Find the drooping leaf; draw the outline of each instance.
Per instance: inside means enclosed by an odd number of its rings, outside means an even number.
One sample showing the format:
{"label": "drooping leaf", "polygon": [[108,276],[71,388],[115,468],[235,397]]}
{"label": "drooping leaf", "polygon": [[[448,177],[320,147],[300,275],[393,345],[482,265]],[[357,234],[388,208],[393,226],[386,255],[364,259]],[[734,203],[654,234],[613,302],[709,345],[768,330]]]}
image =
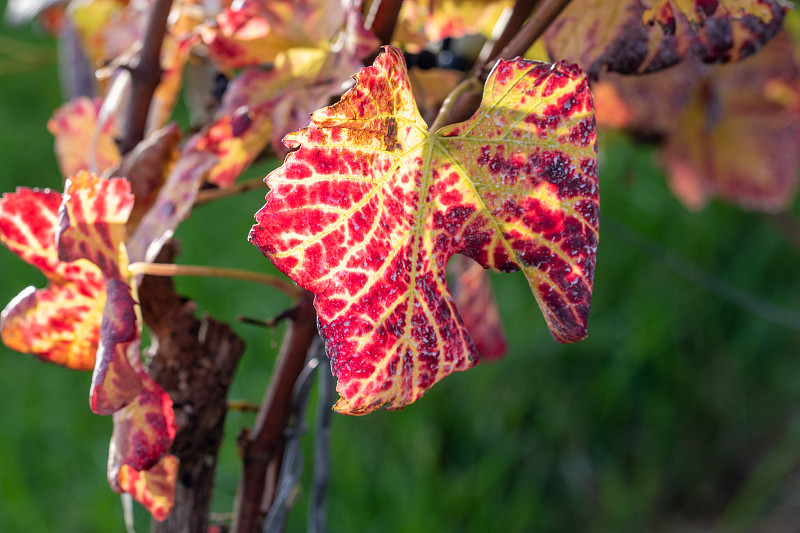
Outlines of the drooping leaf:
{"label": "drooping leaf", "polygon": [[450,287],[456,306],[460,311],[464,323],[474,343],[479,354],[484,360],[496,360],[502,357],[507,352],[507,342],[495,296],[487,270],[483,269],[479,264],[462,255],[456,255],[447,263],[447,273],[451,281]]}
{"label": "drooping leaf", "polygon": [[[682,202],[691,209],[699,209],[715,196],[749,209],[772,212],[791,206],[797,188],[800,163],[800,65],[794,55],[794,45],[787,34],[781,32],[756,55],[734,64],[709,66],[692,61],[669,70],[642,77],[604,76],[598,96],[599,117],[628,117],[627,126],[631,129],[664,138],[660,157],[667,170],[670,187]],[[620,126],[615,120],[611,125]]]}
{"label": "drooping leaf", "polygon": [[375,62],[356,76],[357,83],[336,105],[316,111],[308,128],[287,136],[286,145],[293,149],[283,165],[265,179],[271,189],[249,238],[284,273],[314,293],[319,326],[338,381],[339,401],[334,408],[341,413],[364,414],[379,408],[398,409],[418,399],[433,384],[454,371],[469,369],[478,357],[446,286],[445,264],[457,252],[499,271],[523,270],[554,337],[561,342],[580,341],[586,334],[597,241],[598,197],[594,119],[586,75],[564,63],[552,65],[518,59],[496,65],[487,82],[481,107],[470,120],[429,133],[414,104],[402,52],[388,46]]}
{"label": "drooping leaf", "polygon": [[163,473],[156,473],[151,481],[159,481],[152,486],[156,493],[147,492],[151,487],[146,478],[136,481],[127,469],[122,483],[118,478],[124,464],[140,472],[155,466],[167,452],[172,443],[177,428],[169,396],[144,370],[139,349],[140,341],[139,322],[129,280],[125,226],[134,202],[128,182],[123,178],[104,179],[87,172],[82,172],[68,179],[59,214],[59,229],[57,238],[59,257],[64,260],[88,259],[98,266],[104,277],[107,295],[90,398],[91,409],[100,414],[113,414],[115,427],[111,442],[108,470],[109,482],[116,491],[134,489],[133,495],[159,513],[164,511],[165,499],[164,483],[171,479]]}
{"label": "drooping leaf", "polygon": [[178,458],[167,453],[174,439],[177,429],[172,407],[172,402],[167,393],[142,371],[142,387],[134,402],[113,414],[114,428],[110,445],[107,476],[110,485],[116,492],[128,492],[147,509],[158,520],[164,520],[173,507],[178,465]]}
{"label": "drooping leaf", "polygon": [[577,63],[593,77],[605,69],[626,74],[656,71],[674,64],[687,56],[706,62],[720,62],[735,61],[755,52],[778,32],[782,24],[784,9],[778,0],[656,0],[648,3],[641,0],[625,0],[614,2],[603,0],[573,0],[547,31],[546,38],[551,57],[564,58]]}
{"label": "drooping leaf", "polygon": [[0,199],[0,241],[23,260],[39,269],[50,283],[47,288],[35,290],[30,286],[8,304],[0,316],[0,331],[4,343],[10,348],[25,353],[30,353],[43,360],[79,370],[88,370],[94,367],[103,307],[105,302],[105,290],[101,274],[96,266],[85,260],[68,263],[59,261],[56,248],[56,232],[61,194],[52,191],[18,188],[15,193],[5,194]]}
{"label": "drooping leaf", "polygon": [[157,464],[147,470],[138,471],[127,464],[121,465],[116,481],[121,491],[131,494],[133,498],[144,506],[157,521],[165,521],[174,506],[175,492],[179,464],[178,458],[168,453]]}
{"label": "drooping leaf", "polygon": [[65,178],[86,169],[100,174],[118,165],[121,157],[114,139],[119,135],[115,120],[111,120],[100,126],[99,131],[94,131],[98,124],[98,115],[101,105],[101,100],[82,97],[64,105],[56,111],[46,126],[55,139],[55,150],[61,172]]}
{"label": "drooping leaf", "polygon": [[99,268],[105,280],[107,297],[103,313],[100,338],[90,394],[90,406],[95,413],[105,415],[113,413],[135,398],[142,386],[138,373],[139,362],[138,341],[139,336],[133,301],[127,281],[127,255],[125,251],[125,224],[134,202],[128,183],[125,179],[100,180],[96,175],[82,171],[67,180],[62,206],[59,213],[59,229],[57,238],[59,258],[63,261],[88,260]]}

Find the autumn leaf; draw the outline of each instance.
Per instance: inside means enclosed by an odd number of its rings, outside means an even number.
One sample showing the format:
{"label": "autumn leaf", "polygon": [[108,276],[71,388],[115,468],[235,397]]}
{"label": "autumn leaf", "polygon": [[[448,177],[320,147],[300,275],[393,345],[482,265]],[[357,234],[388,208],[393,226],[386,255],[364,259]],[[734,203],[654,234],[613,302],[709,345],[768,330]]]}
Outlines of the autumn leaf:
{"label": "autumn leaf", "polygon": [[341,398],[334,408],[341,413],[362,414],[381,408],[398,409],[415,401],[445,375],[472,367],[477,361],[477,353],[446,286],[445,265],[452,254],[461,253],[496,271],[523,270],[555,339],[565,343],[582,339],[586,334],[597,241],[598,197],[594,119],[586,75],[565,63],[551,65],[519,59],[499,62],[488,78],[481,107],[469,121],[429,132],[414,103],[402,52],[388,46],[375,62],[356,76],[357,84],[333,106],[316,111],[308,128],[286,136],[285,143],[293,149],[282,166],[265,178],[271,189],[249,238],[279,269],[316,295],[319,330],[326,343]]}
{"label": "autumn leaf", "polygon": [[98,124],[98,116],[102,103],[99,99],[91,99],[82,97],[64,105],[55,112],[47,125],[49,132],[55,136],[55,150],[60,170],[64,177],[73,175],[85,169],[99,174],[120,164],[121,156],[114,139],[118,134],[116,123],[113,119],[103,124]]}
{"label": "autumn leaf", "polygon": [[[146,506],[153,505],[153,511],[162,512],[165,504],[162,483],[152,485],[158,494],[147,493],[147,477],[135,480],[125,465],[140,472],[155,466],[167,452],[173,440],[177,428],[169,396],[144,370],[141,359],[139,319],[130,283],[125,226],[134,203],[129,183],[123,178],[103,179],[86,171],[68,178],[59,215],[57,244],[60,260],[88,260],[98,266],[104,277],[107,295],[90,395],[90,405],[97,414],[113,414],[114,428],[111,443],[108,475],[112,488],[119,491],[131,489],[131,494]],[[165,474],[155,474],[153,480],[163,479]]]}
{"label": "autumn leaf", "polygon": [[133,498],[144,506],[157,521],[165,521],[174,506],[175,492],[179,464],[176,456],[169,454],[161,458],[159,462],[148,470],[137,470],[129,465],[123,464],[113,482],[118,484],[120,492],[125,492],[131,494]]}
{"label": "autumn leaf", "polygon": [[771,212],[780,211],[791,205],[797,188],[800,165],[800,109],[797,96],[800,92],[800,66],[794,56],[794,43],[783,31],[755,55],[735,64],[709,66],[696,62],[687,62],[669,70],[641,77],[603,76],[597,90],[598,117],[614,126],[619,126],[618,118],[627,116],[627,128],[662,138],[661,159],[667,171],[670,187],[682,202],[691,209],[700,209],[715,195],[747,209]]}
{"label": "autumn leaf", "polygon": [[89,370],[94,367],[103,307],[105,303],[105,289],[101,273],[96,266],[85,260],[68,263],[59,261],[56,246],[56,232],[58,225],[58,209],[61,203],[61,194],[48,190],[18,188],[16,192],[4,194],[0,201],[0,241],[23,260],[39,269],[48,280],[48,287],[43,289],[27,288],[9,303],[0,315],[0,331],[4,343],[10,348],[20,352],[32,354],[45,361],[80,370]]}
{"label": "autumn leaf", "polygon": [[176,123],[170,123],[149,135],[125,155],[119,167],[110,172],[110,176],[125,176],[131,185],[131,192],[134,196],[135,202],[127,223],[128,231],[136,227],[144,215],[150,211],[160,190],[175,164],[179,156],[178,145],[181,139],[181,132]]}
{"label": "autumn leaf", "polygon": [[[271,141],[278,154],[286,152],[281,141],[284,135],[306,124],[310,113],[344,91],[351,83],[351,74],[361,67],[360,59],[378,46],[376,39],[364,29],[361,15],[351,6],[329,10],[329,0],[237,4],[220,17],[240,17],[232,13],[240,11],[249,12],[250,18],[241,18],[242,30],[251,40],[253,27],[261,28],[270,38],[252,43],[258,51],[253,57],[235,65],[255,65],[272,60],[273,64],[267,69],[254,66],[247,67],[229,83],[212,123],[191,139],[188,144],[197,150],[216,154],[220,159],[210,172],[209,181],[223,188],[230,186]],[[221,24],[210,43],[227,42],[221,35],[225,27]],[[296,30],[287,35],[283,29],[295,26]],[[250,57],[242,51],[236,58]],[[335,35],[336,46],[330,45]],[[326,23],[319,23],[322,16]]]}
{"label": "autumn leaf", "polygon": [[593,77],[605,69],[625,74],[651,72],[668,67],[688,56],[706,62],[721,62],[736,61],[752,54],[772,38],[781,29],[784,9],[778,0],[722,0],[716,1],[694,0],[656,0],[652,2],[633,0],[610,2],[603,0],[573,0],[547,31],[546,40],[550,56],[576,62]]}

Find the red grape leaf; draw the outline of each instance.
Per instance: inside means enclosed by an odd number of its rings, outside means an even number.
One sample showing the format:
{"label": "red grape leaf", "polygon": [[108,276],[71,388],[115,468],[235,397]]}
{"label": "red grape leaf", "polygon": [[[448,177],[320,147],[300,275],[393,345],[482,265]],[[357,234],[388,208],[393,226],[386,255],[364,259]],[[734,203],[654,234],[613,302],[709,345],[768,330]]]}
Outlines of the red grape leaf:
{"label": "red grape leaf", "polygon": [[507,348],[507,342],[488,272],[477,263],[462,255],[456,255],[447,263],[447,273],[450,278],[450,289],[457,308],[460,312],[464,323],[475,344],[477,350],[481,357],[487,360],[496,360],[505,355]]}
{"label": "red grape leaf", "polygon": [[116,481],[121,491],[131,494],[133,498],[144,506],[156,520],[161,521],[165,520],[174,506],[175,490],[179,465],[178,458],[168,453],[155,465],[147,470],[139,471],[126,464],[121,465]]}
{"label": "red grape leaf", "polygon": [[755,55],[735,64],[711,66],[689,62],[663,72],[641,77],[605,76],[606,89],[598,93],[598,109],[612,108],[622,102],[626,105],[630,128],[664,137],[661,154],[673,191],[688,208],[699,209],[714,195],[748,209],[772,212],[787,208],[791,203],[797,188],[800,165],[800,98],[800,65],[794,55],[794,46],[789,36],[783,31]]}
{"label": "red grape leaf", "polygon": [[586,75],[564,63],[552,65],[519,59],[499,62],[488,79],[481,107],[470,120],[429,133],[414,103],[402,52],[388,46],[375,62],[356,76],[356,85],[333,106],[316,111],[308,128],[286,136],[287,147],[294,148],[282,166],[265,178],[271,189],[249,238],[281,271],[314,293],[319,327],[331,359],[341,398],[334,408],[341,413],[364,414],[379,408],[398,409],[418,399],[433,384],[454,371],[465,370],[477,363],[477,354],[446,287],[445,266],[450,256],[460,252],[497,271],[523,270],[554,337],[561,342],[580,341],[586,334],[597,241],[598,201],[595,128]]}
{"label": "red grape leaf", "polygon": [[105,280],[107,297],[103,315],[96,363],[93,375],[90,396],[91,409],[98,414],[110,414],[128,404],[138,393],[142,386],[138,373],[141,363],[139,359],[139,335],[133,299],[127,281],[127,255],[125,249],[125,224],[134,202],[128,181],[120,178],[104,180],[89,172],[81,172],[67,180],[62,206],[59,213],[59,230],[57,240],[59,258],[64,261],[87,259],[99,268]]}
{"label": "red grape leaf", "polygon": [[[140,338],[139,322],[128,279],[125,226],[134,202],[128,182],[123,178],[103,179],[87,172],[82,172],[68,179],[59,216],[58,249],[61,260],[88,259],[100,268],[105,280],[107,296],[90,396],[90,406],[97,414],[114,414],[114,433],[111,441],[108,476],[114,490],[124,490],[124,486],[118,482],[119,471],[125,464],[138,471],[147,470],[156,464],[170,447],[177,428],[169,395],[144,371],[139,350]],[[150,501],[155,495],[145,492],[136,495],[144,501]],[[148,485],[127,483],[138,491],[146,490]],[[159,497],[155,509],[165,503]]]}
{"label": "red grape leaf", "polygon": [[121,156],[114,139],[118,134],[116,123],[113,119],[106,122],[99,131],[95,132],[101,100],[82,97],[64,105],[56,111],[46,126],[55,139],[55,150],[60,170],[65,177],[75,174],[82,170],[90,170],[97,173],[101,173],[120,164]]}
{"label": "red grape leaf", "polygon": [[652,2],[629,0],[614,2],[603,0],[573,0],[546,32],[546,41],[551,57],[564,58],[578,63],[593,77],[605,69],[626,74],[657,71],[674,64],[688,56],[707,62],[735,61],[754,53],[781,29],[784,9],[778,0],[656,0]]}
{"label": "red grape leaf", "polygon": [[56,232],[61,195],[53,191],[18,188],[16,192],[4,194],[0,201],[0,241],[23,260],[39,269],[49,281],[48,288],[35,290],[30,286],[8,304],[0,316],[0,331],[4,343],[10,348],[25,353],[30,353],[43,360],[79,370],[89,370],[94,366],[103,306],[105,301],[105,289],[101,274],[96,266],[85,260],[69,263],[59,261],[56,248]]}

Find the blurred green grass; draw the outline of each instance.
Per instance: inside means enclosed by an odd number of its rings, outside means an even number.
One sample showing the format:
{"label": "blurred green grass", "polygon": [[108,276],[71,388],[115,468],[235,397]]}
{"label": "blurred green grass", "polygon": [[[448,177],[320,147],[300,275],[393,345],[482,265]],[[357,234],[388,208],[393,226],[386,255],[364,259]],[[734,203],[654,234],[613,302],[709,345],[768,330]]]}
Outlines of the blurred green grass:
{"label": "blurred green grass", "polygon": [[[676,271],[630,232],[714,275],[715,279],[788,309],[799,309],[798,253],[766,217],[716,203],[699,213],[689,213],[670,195],[652,149],[631,145],[625,138],[611,134],[601,138],[601,233],[589,339],[567,347],[553,342],[522,275],[493,276],[511,347],[506,359],[446,378],[417,403],[400,412],[383,412],[361,418],[334,417],[328,523],[330,532],[639,531],[679,531],[723,519],[727,530],[747,530],[779,498],[782,481],[797,469],[800,452],[798,429],[798,332],[766,320],[753,306],[735,306],[697,277]],[[87,406],[89,375],[47,366],[0,346],[0,389],[6,399],[0,408],[0,531],[124,532],[119,499],[105,484],[105,466],[111,419],[92,415]],[[54,63],[24,65],[25,72],[0,71],[0,190],[9,191],[18,185],[60,188],[60,180],[45,123],[60,100]],[[176,235],[183,249],[179,262],[275,271],[245,239],[265,191],[256,191],[200,207]],[[267,318],[281,311],[288,303],[267,288],[248,288],[235,281],[181,278],[178,289],[197,299],[198,310],[231,322],[239,315]],[[261,399],[281,333],[235,324],[249,344],[231,396],[257,402]],[[239,472],[233,441],[241,426],[252,424],[252,415],[230,414],[213,511],[230,511]],[[44,283],[42,277],[2,248],[0,252],[0,302],[5,303],[27,285]],[[49,42],[29,31],[2,28],[2,36],[29,43]],[[305,506],[301,500],[291,518],[289,531],[304,531]],[[146,516],[137,510],[138,530],[146,531]],[[264,175],[268,164],[248,172],[249,176]]]}

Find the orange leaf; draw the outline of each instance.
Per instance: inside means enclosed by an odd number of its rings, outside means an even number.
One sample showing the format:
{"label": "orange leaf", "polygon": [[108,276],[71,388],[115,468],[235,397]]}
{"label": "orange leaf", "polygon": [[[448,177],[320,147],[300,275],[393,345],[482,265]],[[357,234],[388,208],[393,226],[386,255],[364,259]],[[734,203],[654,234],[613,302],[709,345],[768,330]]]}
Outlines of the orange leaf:
{"label": "orange leaf", "polygon": [[61,194],[52,191],[18,188],[16,193],[4,194],[0,202],[0,241],[25,261],[37,267],[48,279],[49,287],[37,290],[29,287],[7,305],[0,316],[0,331],[4,343],[14,350],[35,355],[43,360],[79,370],[89,370],[94,366],[103,306],[105,301],[105,291],[101,274],[96,266],[85,260],[66,264],[58,259],[55,240]]}
{"label": "orange leaf", "polygon": [[650,72],[665,68],[687,57],[709,62],[736,61],[755,52],[780,30],[785,10],[777,0],[657,0],[650,2],[627,0],[612,2],[605,0],[573,0],[550,27],[545,35],[550,57],[563,58],[576,62],[593,77],[605,69],[626,74]]}
{"label": "orange leaf", "polygon": [[445,284],[445,264],[454,253],[464,254],[497,271],[523,270],[554,337],[561,342],[579,341],[586,333],[597,240],[598,198],[594,120],[586,76],[573,66],[517,60],[498,63],[488,79],[481,107],[469,121],[429,132],[414,103],[402,52],[390,47],[356,76],[357,83],[336,105],[314,112],[310,126],[285,138],[286,145],[293,149],[282,166],[265,178],[271,189],[249,238],[283,272],[314,293],[319,327],[333,364],[341,398],[334,408],[342,413],[363,414],[379,408],[398,409],[420,398],[433,384],[454,371],[464,370],[477,363],[477,354]]}

